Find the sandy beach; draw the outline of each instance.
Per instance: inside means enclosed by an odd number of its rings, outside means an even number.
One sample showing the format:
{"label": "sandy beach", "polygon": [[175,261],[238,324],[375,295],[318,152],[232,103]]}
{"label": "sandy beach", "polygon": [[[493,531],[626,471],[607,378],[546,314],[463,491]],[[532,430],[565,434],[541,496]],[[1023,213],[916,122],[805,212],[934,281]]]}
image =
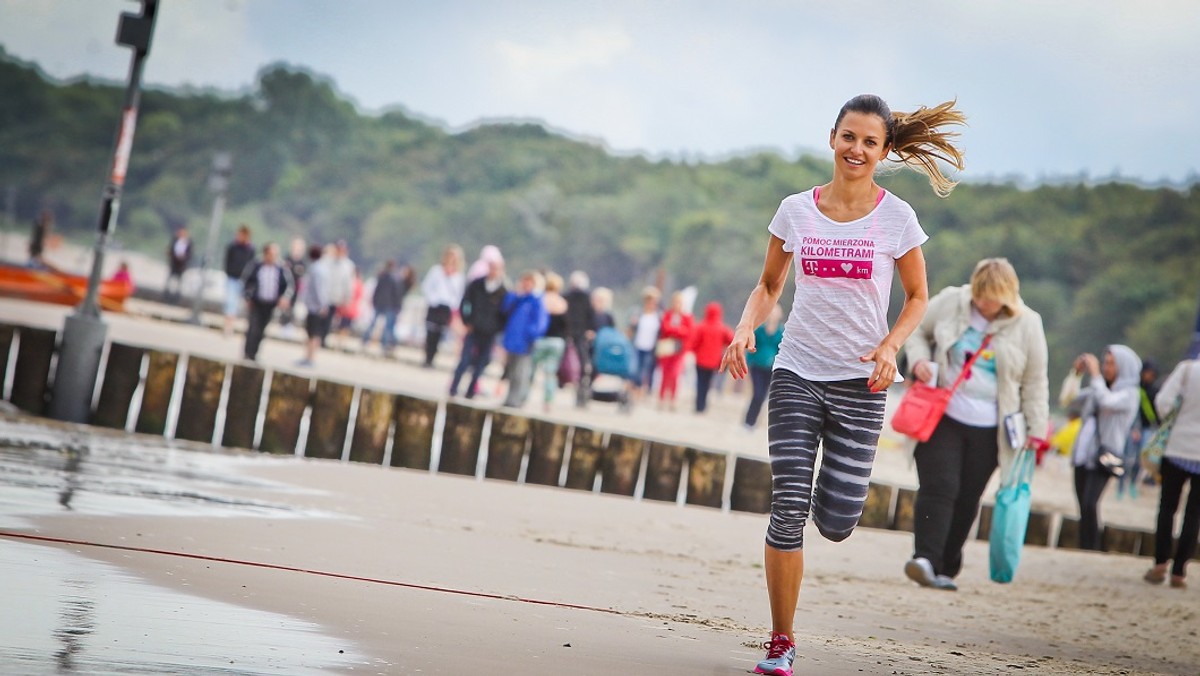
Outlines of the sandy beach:
{"label": "sandy beach", "polygon": [[[43,449],[39,462],[54,480],[30,488],[15,471],[0,476],[5,532],[154,550],[159,553],[42,543],[117,567],[155,586],[311,622],[342,651],[327,670],[357,673],[746,674],[761,657],[769,620],[760,560],[767,517],[572,491],[331,461],[220,452],[205,446],[10,416],[0,419],[4,438],[36,437],[84,445],[84,469],[130,447],[171,473],[170,491],[148,492],[151,503],[174,495],[176,508],[115,507],[103,484],[83,481],[69,510],[58,504],[68,454]],[[1200,673],[1196,591],[1149,586],[1141,580],[1146,558],[1027,547],[1016,582],[1002,586],[988,581],[986,542],[971,541],[957,594],[917,588],[900,570],[911,551],[911,533],[861,529],[844,543],[830,544],[809,528],[805,582],[798,615],[799,673],[828,674],[1191,674]],[[665,411],[643,404],[627,415],[601,404],[577,411],[563,392],[547,417],[765,457],[765,433],[740,428],[745,395],[729,392],[715,400],[708,415]],[[434,398],[444,398],[450,354],[433,370],[420,369],[408,351],[394,361],[329,351],[320,355],[315,375]],[[141,318],[136,302],[128,315],[106,315],[111,339],[231,360],[237,357],[242,341],[208,329]],[[1074,497],[1065,468],[1046,466],[1034,481],[1035,506],[1074,514]],[[1158,494],[1148,489],[1136,500],[1117,501],[1110,487],[1101,512],[1109,523],[1150,528]],[[898,438],[883,439],[873,478],[898,485],[917,485]],[[0,299],[0,321],[58,328],[67,309]],[[280,664],[325,664],[297,650],[292,662],[242,657],[224,673],[293,673]],[[301,350],[294,342],[268,340],[260,357],[265,366],[291,369]],[[249,505],[253,508],[217,513],[212,505]],[[254,646],[255,630],[248,628],[244,640]]]}
{"label": "sandy beach", "polygon": [[[318,624],[351,664],[333,670],[356,673],[737,674],[752,669],[768,626],[760,560],[765,517],[578,492],[344,463],[235,453],[216,456],[179,442],[164,450],[161,440],[101,432],[90,437],[85,466],[132,444],[160,456],[163,472],[180,465],[176,489],[205,503],[171,513],[117,508],[81,487],[70,511],[55,509],[56,491],[27,506],[26,526],[9,531],[159,552],[113,550],[83,545],[54,545],[119,567],[156,585]],[[1146,562],[1130,557],[1027,547],[1017,581],[1007,586],[987,580],[985,543],[971,542],[958,594],[917,588],[900,573],[912,542],[907,533],[862,529],[836,546],[810,531],[806,577],[797,624],[801,631],[799,673],[846,674],[1013,673],[1193,674],[1200,663],[1194,593],[1147,585],[1139,579]],[[80,428],[6,417],[5,435],[80,438]],[[210,515],[204,504],[256,504],[260,513]],[[170,556],[164,552],[213,557],[220,561]],[[237,673],[266,673],[242,662]],[[195,456],[205,456],[203,472],[191,467]]]}

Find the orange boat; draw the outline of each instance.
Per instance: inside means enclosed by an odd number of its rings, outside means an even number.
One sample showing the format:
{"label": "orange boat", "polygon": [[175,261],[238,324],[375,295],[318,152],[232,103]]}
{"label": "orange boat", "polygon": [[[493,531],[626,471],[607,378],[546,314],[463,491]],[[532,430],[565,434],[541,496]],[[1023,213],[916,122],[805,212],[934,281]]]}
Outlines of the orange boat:
{"label": "orange boat", "polygon": [[[70,274],[52,267],[38,269],[12,265],[0,264],[0,296],[73,306],[80,304],[86,294],[89,277]],[[98,291],[98,302],[103,311],[123,311],[124,302],[134,291],[134,285],[127,281],[110,281],[102,282]]]}

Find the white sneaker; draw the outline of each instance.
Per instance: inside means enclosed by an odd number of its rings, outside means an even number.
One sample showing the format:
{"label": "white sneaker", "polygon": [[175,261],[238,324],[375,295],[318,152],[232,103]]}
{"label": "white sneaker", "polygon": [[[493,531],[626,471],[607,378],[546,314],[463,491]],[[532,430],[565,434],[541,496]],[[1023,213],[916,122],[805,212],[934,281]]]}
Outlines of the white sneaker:
{"label": "white sneaker", "polygon": [[927,558],[921,557],[915,557],[906,562],[904,567],[904,571],[907,577],[920,585],[924,587],[931,587],[936,585],[937,577],[931,563]]}

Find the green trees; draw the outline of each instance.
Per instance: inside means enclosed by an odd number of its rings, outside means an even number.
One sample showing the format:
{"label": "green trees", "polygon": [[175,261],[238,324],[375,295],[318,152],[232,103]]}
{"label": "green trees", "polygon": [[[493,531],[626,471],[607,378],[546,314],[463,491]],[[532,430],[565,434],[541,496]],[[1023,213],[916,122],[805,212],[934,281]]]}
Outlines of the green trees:
{"label": "green trees", "polygon": [[[472,259],[484,243],[501,246],[513,271],[527,267],[588,270],[595,282],[618,290],[618,311],[630,305],[639,286],[663,277],[670,289],[695,284],[702,300],[719,299],[735,317],[760,271],[769,221],[782,197],[828,180],[832,166],[822,157],[790,159],[763,152],[706,164],[614,156],[600,146],[555,135],[537,123],[487,123],[454,134],[401,110],[363,116],[325,79],[282,64],[261,70],[255,90],[243,93],[146,91],[116,237],[126,246],[160,254],[174,226],[206,230],[211,197],[205,188],[213,151],[228,150],[235,156],[225,240],[239,221],[251,224],[257,242],[301,236],[322,242],[344,237],[367,270],[386,257],[404,260],[424,271],[448,241],[459,242]],[[1077,352],[1125,341],[1141,354],[1171,362],[1183,353],[1200,296],[1200,189],[1148,189],[1126,184],[1040,186],[1030,191],[1010,185],[965,183],[946,200],[936,198],[922,176],[903,170],[881,177],[880,182],[913,204],[932,240],[926,247],[931,290],[965,282],[978,258],[1008,256],[1021,275],[1023,296],[1045,319],[1056,375]],[[48,82],[35,68],[0,55],[0,188],[17,185],[19,222],[28,222],[42,205],[55,209],[59,231],[88,238],[93,228],[121,102],[121,85]]]}

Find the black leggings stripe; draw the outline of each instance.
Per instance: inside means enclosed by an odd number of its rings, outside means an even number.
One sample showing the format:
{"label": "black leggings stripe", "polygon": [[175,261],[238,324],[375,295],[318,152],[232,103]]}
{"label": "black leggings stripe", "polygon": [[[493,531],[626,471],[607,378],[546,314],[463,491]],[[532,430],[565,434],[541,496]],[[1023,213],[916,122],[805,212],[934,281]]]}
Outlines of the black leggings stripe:
{"label": "black leggings stripe", "polygon": [[[768,398],[768,435],[773,477],[772,513],[765,541],[773,548],[782,551],[803,550],[803,530],[811,511],[819,531],[830,540],[841,541],[850,535],[862,514],[878,439],[882,427],[886,392],[870,393],[865,379],[828,382],[809,381],[785,369],[774,371]],[[819,474],[815,470],[818,445],[824,450]]]}

